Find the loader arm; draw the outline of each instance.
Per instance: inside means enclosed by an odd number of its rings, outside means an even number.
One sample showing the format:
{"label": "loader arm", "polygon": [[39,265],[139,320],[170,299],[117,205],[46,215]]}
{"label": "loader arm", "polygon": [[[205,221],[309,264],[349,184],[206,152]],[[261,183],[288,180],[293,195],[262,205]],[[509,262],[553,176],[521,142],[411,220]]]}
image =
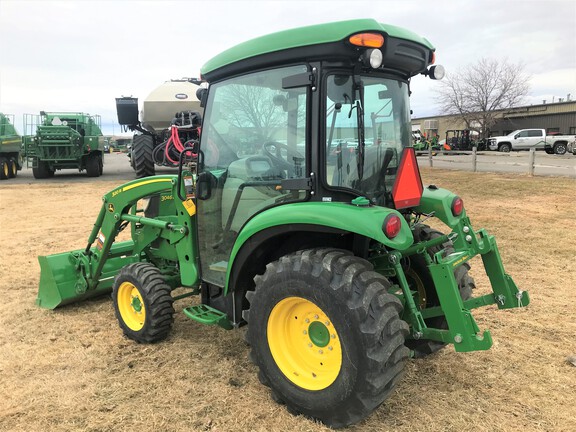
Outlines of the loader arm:
{"label": "loader arm", "polygon": [[[162,269],[169,283],[174,286],[194,286],[198,283],[197,248],[192,234],[196,228],[195,207],[192,197],[192,190],[186,190],[176,176],[158,176],[133,181],[125,184],[104,195],[102,206],[84,249],[47,256],[40,256],[41,274],[37,304],[42,307],[52,309],[58,306],[109,292],[115,276],[123,266],[134,262],[156,260],[155,265]],[[157,216],[148,217],[136,208],[138,201],[146,198],[158,200]],[[129,223],[132,227],[132,240],[116,242],[117,236]],[[178,196],[186,197],[183,202]]]}

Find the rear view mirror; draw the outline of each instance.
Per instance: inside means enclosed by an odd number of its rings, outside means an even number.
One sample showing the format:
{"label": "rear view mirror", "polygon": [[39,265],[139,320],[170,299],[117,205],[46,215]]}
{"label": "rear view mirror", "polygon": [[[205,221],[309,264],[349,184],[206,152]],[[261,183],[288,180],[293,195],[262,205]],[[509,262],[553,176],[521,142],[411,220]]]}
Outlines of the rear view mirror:
{"label": "rear view mirror", "polygon": [[215,180],[213,175],[209,172],[203,172],[198,175],[196,186],[196,198],[200,200],[207,200],[211,198],[212,182]]}
{"label": "rear view mirror", "polygon": [[201,87],[197,89],[196,94],[197,99],[200,101],[200,105],[203,109],[205,106],[208,93],[208,89],[204,87]]}

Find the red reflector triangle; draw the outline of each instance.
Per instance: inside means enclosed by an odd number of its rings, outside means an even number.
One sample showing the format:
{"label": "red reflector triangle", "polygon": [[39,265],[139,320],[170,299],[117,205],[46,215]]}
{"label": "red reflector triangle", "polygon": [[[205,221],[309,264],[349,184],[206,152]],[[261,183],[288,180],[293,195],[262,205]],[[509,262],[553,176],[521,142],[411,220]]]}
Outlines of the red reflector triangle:
{"label": "red reflector triangle", "polygon": [[418,206],[423,192],[423,186],[415,154],[414,148],[410,147],[405,147],[402,154],[397,176],[392,191],[392,195],[396,209]]}

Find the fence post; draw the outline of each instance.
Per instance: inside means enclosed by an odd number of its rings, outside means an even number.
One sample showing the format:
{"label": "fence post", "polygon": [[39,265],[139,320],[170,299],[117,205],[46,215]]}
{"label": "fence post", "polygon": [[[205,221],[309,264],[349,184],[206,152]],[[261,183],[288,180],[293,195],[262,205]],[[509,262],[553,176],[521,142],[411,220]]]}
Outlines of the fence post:
{"label": "fence post", "polygon": [[429,165],[431,169],[433,166],[432,151],[432,147],[431,143],[429,143],[428,148],[428,153]]}
{"label": "fence post", "polygon": [[531,148],[530,150],[528,167],[529,171],[529,175],[532,176],[534,175],[535,155],[535,148]]}
{"label": "fence post", "polygon": [[472,163],[473,167],[473,172],[476,172],[477,170],[477,146],[473,146]]}

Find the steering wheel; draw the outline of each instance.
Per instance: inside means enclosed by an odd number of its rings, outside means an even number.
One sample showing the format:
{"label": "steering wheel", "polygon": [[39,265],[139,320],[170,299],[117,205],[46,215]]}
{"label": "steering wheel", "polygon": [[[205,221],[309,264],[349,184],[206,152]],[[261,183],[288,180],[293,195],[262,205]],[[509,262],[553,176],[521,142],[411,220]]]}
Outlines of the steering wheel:
{"label": "steering wheel", "polygon": [[[305,160],[304,156],[297,151],[292,149],[285,144],[273,141],[265,143],[262,148],[264,154],[270,158],[274,165],[282,169],[287,170],[289,175],[294,174],[295,167],[299,165],[303,167],[303,163]],[[301,164],[297,164],[297,159],[300,159]],[[286,157],[285,159],[283,156],[283,152]]]}

